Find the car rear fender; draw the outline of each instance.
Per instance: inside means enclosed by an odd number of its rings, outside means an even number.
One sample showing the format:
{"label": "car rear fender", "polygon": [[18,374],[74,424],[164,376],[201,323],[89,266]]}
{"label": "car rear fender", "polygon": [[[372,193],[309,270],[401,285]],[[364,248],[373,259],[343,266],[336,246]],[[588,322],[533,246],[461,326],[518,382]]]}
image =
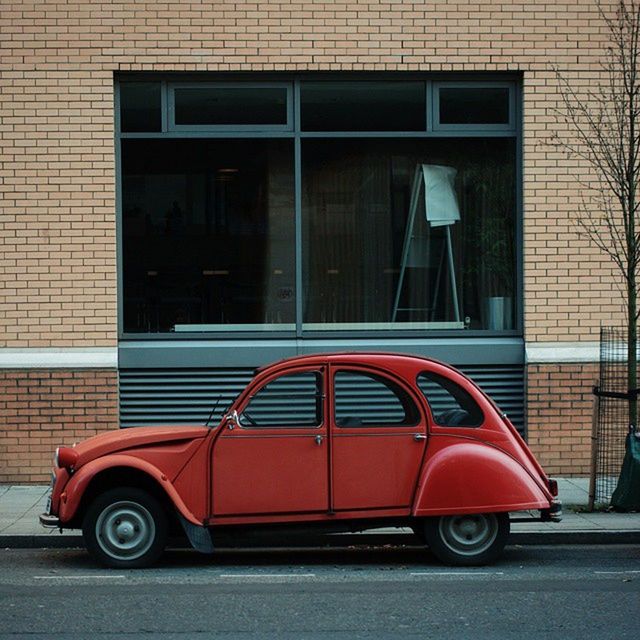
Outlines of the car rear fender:
{"label": "car rear fender", "polygon": [[144,460],[124,454],[116,454],[99,458],[85,464],[72,475],[60,497],[59,519],[62,525],[71,521],[75,515],[87,490],[96,476],[107,469],[124,468],[141,471],[154,480],[161,490],[163,490],[178,512],[186,521],[202,527],[202,522],[198,520],[187,507],[168,477],[153,465]]}
{"label": "car rear fender", "polygon": [[550,497],[518,461],[496,447],[476,440],[446,436],[441,438],[433,436],[430,446],[436,449],[427,455],[417,490],[412,513],[417,516],[448,515],[463,513],[483,513],[516,511],[532,509],[548,509],[551,505]]}

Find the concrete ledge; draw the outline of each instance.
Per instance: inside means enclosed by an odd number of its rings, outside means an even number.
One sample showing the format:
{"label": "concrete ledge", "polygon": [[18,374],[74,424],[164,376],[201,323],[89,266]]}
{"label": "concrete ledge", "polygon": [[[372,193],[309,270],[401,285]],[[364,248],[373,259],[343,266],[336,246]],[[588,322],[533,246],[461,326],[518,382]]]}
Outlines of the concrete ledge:
{"label": "concrete ledge", "polygon": [[525,356],[527,364],[542,364],[547,363],[551,364],[570,363],[597,363],[599,360],[599,342],[541,342],[537,343],[525,343]]}
{"label": "concrete ledge", "polygon": [[118,351],[116,347],[97,347],[93,348],[0,348],[0,369],[95,369],[115,369],[118,365]]}

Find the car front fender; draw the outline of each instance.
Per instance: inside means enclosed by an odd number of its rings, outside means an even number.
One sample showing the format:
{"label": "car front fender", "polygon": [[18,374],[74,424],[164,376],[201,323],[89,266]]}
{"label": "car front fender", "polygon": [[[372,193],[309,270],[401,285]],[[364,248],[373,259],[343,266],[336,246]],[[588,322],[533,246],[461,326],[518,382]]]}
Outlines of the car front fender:
{"label": "car front fender", "polygon": [[85,464],[72,475],[60,497],[59,519],[62,527],[72,520],[78,510],[83,496],[93,480],[98,474],[111,468],[127,468],[141,471],[154,480],[160,488],[164,491],[180,514],[189,522],[202,527],[202,522],[198,520],[186,506],[168,477],[152,464],[144,460],[124,454],[116,454],[99,458]]}
{"label": "car front fender", "polygon": [[523,467],[513,458],[496,447],[471,439],[444,436],[440,438],[433,438],[430,445],[436,449],[427,457],[416,495],[412,512],[416,516],[452,515],[462,513],[479,513],[502,512],[550,508],[551,498]]}

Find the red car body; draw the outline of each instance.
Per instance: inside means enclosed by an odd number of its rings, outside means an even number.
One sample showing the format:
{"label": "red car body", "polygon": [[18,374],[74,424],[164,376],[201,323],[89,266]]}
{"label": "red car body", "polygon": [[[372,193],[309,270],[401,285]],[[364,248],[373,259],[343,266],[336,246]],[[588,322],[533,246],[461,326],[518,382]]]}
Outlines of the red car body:
{"label": "red car body", "polygon": [[[426,539],[442,559],[459,564],[477,564],[492,560],[496,555],[479,537],[503,537],[504,531],[481,533],[485,517],[504,525],[506,513],[537,509],[543,519],[560,519],[554,481],[548,478],[510,421],[472,381],[447,364],[415,356],[377,353],[314,354],[285,360],[259,370],[216,427],[141,427],[107,433],[59,451],[49,512],[41,517],[42,524],[64,528],[83,528],[90,548],[100,560],[112,566],[143,566],[158,557],[156,551],[141,558],[125,554],[111,558],[100,553],[101,538],[113,531],[113,549],[135,540],[134,527],[144,527],[145,513],[126,517],[135,502],[115,493],[119,507],[91,516],[92,506],[104,493],[131,488],[154,495],[170,519],[176,513],[194,547],[211,550],[206,533],[210,533],[214,544],[216,527],[234,525],[256,526],[262,524],[314,522],[319,525],[343,522],[353,528],[366,528],[382,521],[412,526],[418,532],[427,523]],[[313,377],[318,423],[280,425],[271,417],[267,425],[255,425],[247,407],[269,385],[300,374]],[[336,386],[343,376],[360,377],[396,394],[406,413],[399,421],[340,419]],[[436,414],[418,380],[437,381],[439,395],[451,394],[467,407]],[[434,537],[448,538],[452,548],[441,553]],[[444,415],[454,416],[459,424],[447,424]]]}

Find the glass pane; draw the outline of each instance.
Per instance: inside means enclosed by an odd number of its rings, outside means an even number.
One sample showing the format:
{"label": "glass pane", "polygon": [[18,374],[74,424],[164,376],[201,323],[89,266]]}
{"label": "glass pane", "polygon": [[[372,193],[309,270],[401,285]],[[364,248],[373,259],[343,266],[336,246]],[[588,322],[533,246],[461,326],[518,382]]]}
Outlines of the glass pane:
{"label": "glass pane", "polygon": [[335,393],[335,424],[340,427],[389,426],[407,426],[417,424],[420,415],[414,403],[405,391],[395,383],[383,377],[359,372],[345,372],[341,371],[336,374],[334,383]]}
{"label": "glass pane", "polygon": [[452,88],[440,87],[439,94],[440,124],[509,124],[509,88],[495,88],[478,86],[471,88]]}
{"label": "glass pane", "polygon": [[425,372],[418,376],[417,382],[430,407],[435,423],[442,426],[476,427],[483,423],[482,410],[468,393],[456,383],[435,373]]}
{"label": "glass pane", "polygon": [[[347,140],[304,140],[302,149],[303,259],[303,321],[305,330],[410,329],[449,329],[462,328],[502,330],[514,328],[516,257],[515,141],[509,138],[437,139],[433,140]],[[425,166],[431,179],[429,197],[425,197]],[[411,206],[415,204],[413,225],[409,225]]]}
{"label": "glass pane", "polygon": [[209,87],[195,88],[175,88],[175,125],[249,125],[256,124],[287,125],[287,90],[283,88],[225,88]]}
{"label": "glass pane", "polygon": [[425,84],[421,82],[340,82],[321,83],[303,83],[301,87],[301,121],[303,130],[312,131],[423,131],[426,127],[426,97]]}
{"label": "glass pane", "polygon": [[160,83],[152,82],[123,82],[119,84],[120,104],[120,128],[122,132],[155,132],[161,130],[161,100]]}
{"label": "glass pane", "polygon": [[239,417],[241,425],[247,427],[316,427],[322,424],[322,383],[321,375],[316,372],[304,372],[281,376],[264,386],[250,401]]}
{"label": "glass pane", "polygon": [[292,329],[295,325],[295,271],[293,149],[291,140],[123,140],[122,147],[124,330],[131,332]]}

